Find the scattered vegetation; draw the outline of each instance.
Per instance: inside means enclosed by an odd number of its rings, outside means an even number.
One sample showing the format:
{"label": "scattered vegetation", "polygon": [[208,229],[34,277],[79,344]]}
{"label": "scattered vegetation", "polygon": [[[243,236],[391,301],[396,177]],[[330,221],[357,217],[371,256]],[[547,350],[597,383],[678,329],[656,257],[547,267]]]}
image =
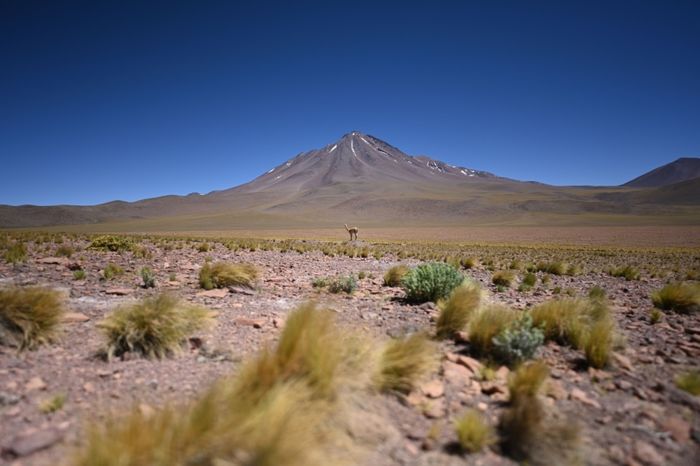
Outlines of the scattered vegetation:
{"label": "scattered vegetation", "polygon": [[379,365],[380,367],[376,382],[377,387],[382,391],[394,391],[402,393],[408,393],[414,388],[419,380],[433,369],[437,361],[436,356],[437,354],[433,343],[423,334],[416,333],[402,338],[394,339],[388,342],[382,352]]}
{"label": "scattered vegetation", "polygon": [[346,277],[339,277],[334,279],[329,282],[328,287],[328,291],[332,293],[339,293],[343,292],[349,294],[353,293],[357,287],[357,281],[353,275],[349,275]]}
{"label": "scattered vegetation", "polygon": [[116,277],[123,274],[124,272],[122,268],[113,263],[108,263],[102,272],[102,275],[105,280],[111,280]]}
{"label": "scattered vegetation", "polygon": [[652,308],[650,312],[650,322],[652,325],[656,324],[661,321],[664,315],[662,311],[661,311],[657,308]]}
{"label": "scattered vegetation", "polygon": [[403,265],[392,266],[384,275],[383,280],[383,286],[388,286],[393,287],[400,286],[402,280],[405,276],[410,270],[409,266]]}
{"label": "scattered vegetation", "polygon": [[40,412],[44,414],[49,414],[61,410],[64,406],[66,399],[66,394],[58,394],[51,397],[40,402],[39,407]]}
{"label": "scattered vegetation", "polygon": [[131,238],[122,236],[104,235],[93,238],[89,246],[90,249],[117,252],[128,251],[132,250],[135,244]]}
{"label": "scattered vegetation", "polygon": [[494,285],[501,286],[508,288],[511,287],[515,279],[515,273],[511,270],[502,270],[494,273],[492,277],[492,282]]}
{"label": "scattered vegetation", "polygon": [[634,267],[627,265],[627,266],[610,269],[608,272],[611,276],[616,277],[622,277],[629,281],[635,281],[640,279],[640,272]]}
{"label": "scattered vegetation", "polygon": [[16,264],[26,262],[27,258],[27,249],[24,243],[20,242],[16,242],[6,250],[3,256],[4,260],[9,264]]}
{"label": "scattered vegetation", "polygon": [[700,283],[684,282],[678,283],[672,283],[653,293],[651,297],[654,306],[663,310],[670,310],[681,313],[688,314],[700,311]]}
{"label": "scattered vegetation", "polygon": [[207,290],[215,288],[226,288],[230,286],[239,286],[252,288],[258,277],[258,271],[253,265],[245,263],[234,263],[218,262],[213,264],[205,263],[200,271],[199,278],[199,283],[202,288]]}
{"label": "scattered vegetation", "polygon": [[164,294],[154,297],[145,299],[141,302],[120,307],[107,316],[99,325],[106,339],[105,355],[108,359],[121,356],[128,352],[132,352],[148,358],[164,358],[180,351],[182,344],[189,335],[208,326],[212,321],[211,313],[207,309],[178,301],[175,297]]}
{"label": "scattered vegetation", "polygon": [[497,439],[494,429],[479,411],[470,408],[455,421],[455,428],[460,448],[467,453],[476,453],[495,443]]}
{"label": "scattered vegetation", "polygon": [[458,332],[464,329],[470,317],[476,310],[479,306],[481,301],[481,290],[477,284],[473,282],[467,282],[454,289],[447,300],[439,301],[438,305],[440,312],[436,324],[436,334],[438,338],[443,339],[453,337]]}
{"label": "scattered vegetation", "polygon": [[693,371],[689,371],[678,375],[675,379],[676,386],[680,389],[685,391],[691,394],[696,396],[700,396],[700,371],[695,370]]}
{"label": "scattered vegetation", "polygon": [[58,292],[54,290],[37,287],[11,287],[0,290],[0,344],[19,348],[20,350],[35,349],[41,345],[55,341],[60,333],[61,321],[64,311],[62,301]]}
{"label": "scattered vegetation", "polygon": [[440,299],[446,298],[453,290],[463,282],[464,278],[458,270],[448,264],[442,263],[434,262],[419,265],[407,273],[402,280],[402,286],[406,294],[407,301],[416,302],[422,302],[431,301],[436,302]]}

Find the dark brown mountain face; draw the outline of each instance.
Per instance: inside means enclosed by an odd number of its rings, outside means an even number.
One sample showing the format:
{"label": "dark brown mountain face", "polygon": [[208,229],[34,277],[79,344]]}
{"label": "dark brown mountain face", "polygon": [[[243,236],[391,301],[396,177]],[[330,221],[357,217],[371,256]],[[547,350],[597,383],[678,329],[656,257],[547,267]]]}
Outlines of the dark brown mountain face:
{"label": "dark brown mountain face", "polygon": [[[0,206],[0,227],[42,227],[55,225],[106,224],[103,228],[132,231],[205,230],[224,230],[232,228],[278,228],[332,226],[354,223],[370,226],[472,225],[615,224],[661,222],[700,224],[699,178],[668,184],[679,178],[687,178],[698,172],[698,159],[682,159],[643,176],[623,187],[558,187],[503,178],[484,171],[453,165],[425,156],[411,156],[375,137],[358,132],[350,132],[337,141],[322,148],[299,154],[244,185],[203,195],[166,196],[133,202],[114,202],[93,206]],[[658,187],[640,187],[639,183],[665,183]]]}
{"label": "dark brown mountain face", "polygon": [[493,174],[463,167],[453,166],[424,156],[412,157],[378,138],[358,132],[352,132],[345,135],[338,141],[320,149],[302,153],[286,162],[277,166],[249,183],[236,189],[240,191],[253,192],[273,190],[285,191],[290,190],[299,191],[322,188],[341,183],[375,183],[398,182],[409,184],[440,183],[460,183],[472,179],[495,178]]}
{"label": "dark brown mountain face", "polygon": [[634,187],[659,187],[690,180],[700,177],[700,158],[680,158],[675,161],[652,170],[624,184],[623,186]]}

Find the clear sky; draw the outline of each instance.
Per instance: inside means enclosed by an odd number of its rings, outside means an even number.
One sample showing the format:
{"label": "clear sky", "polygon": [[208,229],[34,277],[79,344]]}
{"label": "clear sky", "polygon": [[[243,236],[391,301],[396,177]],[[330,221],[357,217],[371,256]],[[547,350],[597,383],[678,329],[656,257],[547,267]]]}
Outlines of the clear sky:
{"label": "clear sky", "polygon": [[244,183],[298,153],[328,144],[353,129],[372,134],[413,155],[425,154],[444,161],[513,178],[559,184],[618,184],[681,156],[700,156],[700,1],[408,1],[249,1],[145,1],[0,0],[0,204],[98,203],[115,199],[132,200],[166,194],[203,193]]}

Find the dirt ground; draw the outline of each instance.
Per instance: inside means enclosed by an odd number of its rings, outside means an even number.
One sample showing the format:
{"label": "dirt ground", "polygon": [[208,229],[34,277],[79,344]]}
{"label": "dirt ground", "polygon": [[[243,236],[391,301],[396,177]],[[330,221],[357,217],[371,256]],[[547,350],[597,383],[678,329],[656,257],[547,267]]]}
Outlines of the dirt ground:
{"label": "dirt ground", "polygon": [[[319,251],[289,252],[240,249],[234,252],[215,242],[207,253],[188,245],[168,251],[144,239],[150,258],[138,258],[131,254],[86,250],[87,240],[76,240],[74,245],[79,251],[68,261],[81,263],[87,278],[77,281],[62,259],[51,260],[53,253],[44,246],[30,246],[28,262],[18,265],[0,264],[0,285],[43,285],[64,290],[70,315],[60,342],[22,353],[0,346],[0,464],[47,465],[66,460],[71,450],[82,442],[85,423],[137,406],[145,410],[190,399],[220,377],[235,372],[241,361],[277,338],[286,316],[299,304],[311,298],[336,311],[339,323],[382,339],[433,327],[438,312],[433,304],[411,305],[402,300],[402,289],[382,286],[382,274],[396,263],[417,264],[416,259],[328,256]],[[582,427],[586,465],[692,465],[700,462],[700,399],[677,389],[672,381],[679,372],[700,368],[700,315],[667,314],[656,324],[650,323],[650,293],[664,285],[667,279],[644,275],[634,282],[611,276],[601,270],[587,270],[577,276],[551,276],[551,281],[524,293],[514,288],[499,291],[491,282],[492,270],[482,266],[463,272],[489,290],[489,299],[519,309],[553,298],[558,291],[584,296],[593,285],[606,289],[621,339],[611,366],[602,371],[584,368],[581,353],[552,343],[542,347],[539,355],[552,369],[546,402]],[[442,359],[440,370],[417,391],[407,396],[380,395],[371,409],[384,414],[372,434],[381,439],[363,464],[404,465],[514,464],[495,449],[472,455],[455,454],[449,447],[455,440],[451,422],[468,406],[482,410],[494,424],[507,399],[507,368],[497,368],[495,381],[480,381],[458,343],[442,342],[440,348]],[[167,290],[183,299],[218,311],[215,327],[192,338],[182,355],[159,361],[131,358],[107,362],[95,356],[103,342],[97,323],[117,305]],[[619,243],[630,245],[697,246],[700,242],[696,228],[679,227],[649,230],[639,227],[645,240],[638,243],[628,229],[608,229],[603,237],[584,229],[522,232],[517,236],[524,242]],[[207,293],[198,286],[198,272],[206,257],[215,261],[248,262],[258,266],[262,276],[254,293]],[[311,287],[314,278],[364,273],[353,295],[331,294]],[[66,396],[65,406],[52,414],[42,413],[37,405],[58,393]],[[490,228],[459,239],[476,241],[478,237],[506,243],[514,239]],[[153,268],[157,276],[156,289],[143,290],[138,272],[144,264]],[[121,266],[126,274],[109,281],[100,280],[100,271],[110,262]],[[684,264],[669,264],[669,268],[697,267],[700,254],[695,251]],[[416,239],[443,240],[438,230],[424,229]],[[381,229],[370,234],[381,240]]]}

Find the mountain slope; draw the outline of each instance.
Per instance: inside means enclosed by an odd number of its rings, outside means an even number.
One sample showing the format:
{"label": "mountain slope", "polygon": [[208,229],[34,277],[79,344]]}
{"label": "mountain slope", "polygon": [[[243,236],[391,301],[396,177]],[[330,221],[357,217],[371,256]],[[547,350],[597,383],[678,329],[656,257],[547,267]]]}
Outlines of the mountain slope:
{"label": "mountain slope", "polygon": [[693,179],[700,177],[700,158],[680,158],[675,161],[652,170],[624,184],[623,186],[634,187],[657,187],[669,185]]}
{"label": "mountain slope", "polygon": [[132,231],[201,230],[268,227],[280,228],[324,226],[355,222],[368,226],[515,224],[615,224],[655,222],[700,224],[700,196],[696,196],[700,183],[692,180],[655,188],[613,187],[558,187],[503,178],[471,168],[454,166],[426,156],[410,156],[378,138],[353,131],[323,148],[302,153],[273,168],[250,182],[233,188],[202,195],[166,196],[129,203],[119,201],[93,206],[0,206],[0,227],[41,227],[53,225],[92,224],[112,225],[115,229]]}

